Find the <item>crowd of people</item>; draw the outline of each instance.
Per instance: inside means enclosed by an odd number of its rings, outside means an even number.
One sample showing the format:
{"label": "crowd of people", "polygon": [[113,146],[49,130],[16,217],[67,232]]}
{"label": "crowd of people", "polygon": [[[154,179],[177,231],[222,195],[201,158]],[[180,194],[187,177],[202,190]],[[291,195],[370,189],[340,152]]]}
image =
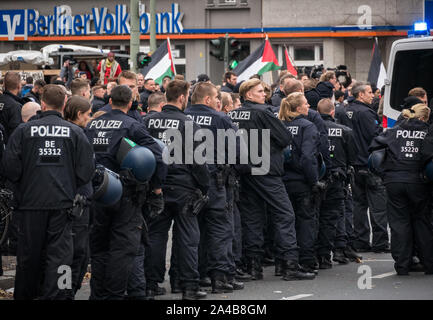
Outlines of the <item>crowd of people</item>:
{"label": "crowd of people", "polygon": [[[128,70],[122,70],[111,53],[91,71],[82,63],[74,74],[66,61],[61,75],[49,84],[28,78],[24,87],[18,73],[10,71],[3,78],[0,98],[1,168],[2,185],[14,192],[12,221],[5,253],[17,255],[14,299],[74,299],[90,263],[91,300],[113,299],[150,300],[167,293],[161,285],[166,277],[166,251],[172,226],[171,260],[169,274],[171,293],[182,293],[182,299],[203,299],[208,295],[202,288],[210,286],[213,294],[245,289],[244,282],[263,279],[263,267],[273,265],[276,276],[286,281],[315,279],[325,269],[362,260],[362,252],[391,253],[399,276],[413,271],[433,274],[433,227],[431,221],[431,185],[422,172],[433,157],[432,119],[425,89],[412,89],[401,107],[402,113],[395,127],[387,130],[382,129],[383,92],[368,83],[354,80],[342,86],[334,71],[324,71],[318,80],[303,73],[295,76],[284,70],[275,84],[267,84],[256,75],[238,84],[236,74],[230,71],[224,73],[222,85],[214,85],[204,73],[189,83],[180,75],[164,78],[161,84]],[[253,174],[259,165],[253,160],[252,146],[236,136],[236,163],[229,162],[227,151],[223,162],[217,149],[218,130],[240,130],[252,140],[256,129],[262,132],[258,141],[265,140],[264,130],[269,132],[269,141],[259,144],[258,154],[269,153],[270,164],[267,173]],[[200,141],[189,141],[188,126],[195,132],[204,128],[212,131],[214,153],[206,164],[193,159],[188,162],[187,145],[199,148]],[[142,177],[123,163],[131,144],[146,147],[154,157],[154,169],[149,177]],[[96,196],[108,169],[118,176],[123,188],[118,200],[108,204]],[[166,129],[177,129],[181,138],[181,162],[169,163],[163,159],[164,150],[173,142]],[[60,266],[71,267],[71,285],[59,286]],[[247,152],[248,163],[240,162],[242,149]]]}

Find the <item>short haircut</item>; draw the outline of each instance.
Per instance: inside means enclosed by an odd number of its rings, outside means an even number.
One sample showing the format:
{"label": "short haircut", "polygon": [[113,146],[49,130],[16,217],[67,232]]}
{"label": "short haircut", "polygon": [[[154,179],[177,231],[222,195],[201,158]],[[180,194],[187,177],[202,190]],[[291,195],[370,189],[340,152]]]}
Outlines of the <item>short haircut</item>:
{"label": "short haircut", "polygon": [[177,80],[184,80],[185,79],[183,75],[179,74],[175,75],[174,79]]}
{"label": "short haircut", "polygon": [[37,111],[41,110],[41,106],[38,103],[34,102],[26,102],[22,107],[21,111],[21,115],[23,122],[27,122],[28,120],[29,119],[37,113]]}
{"label": "short haircut", "polygon": [[343,92],[339,90],[338,90],[334,92],[335,99],[337,100],[341,97],[345,95],[344,92]]}
{"label": "short haircut", "polygon": [[92,89],[93,95],[97,90],[101,89],[104,89],[105,90],[103,86],[99,85],[97,85],[93,87]]}
{"label": "short haircut", "polygon": [[83,89],[87,89],[89,86],[89,80],[80,78],[76,78],[78,79],[74,79],[71,83],[71,85],[70,87],[72,95],[80,95]]}
{"label": "short haircut", "polygon": [[137,83],[137,74],[135,72],[127,70],[125,70],[121,72],[118,77],[118,82],[116,83],[120,83],[120,78],[123,78],[131,80],[135,80]]}
{"label": "short haircut", "polygon": [[171,81],[173,79],[169,76],[164,76],[162,82],[163,83]]}
{"label": "short haircut", "polygon": [[164,93],[160,92],[157,92],[150,94],[148,98],[148,109],[151,109],[156,107],[160,105],[160,103],[166,103],[167,101]]}
{"label": "short haircut", "polygon": [[230,104],[230,97],[233,103],[233,99],[231,94],[227,92],[221,92],[221,105],[222,107],[227,106]]}
{"label": "short haircut", "polygon": [[302,79],[304,76],[308,78],[309,80],[310,77],[305,73],[300,73],[297,75],[297,79],[299,80],[303,80]]}
{"label": "short haircut", "polygon": [[262,85],[262,81],[258,79],[254,78],[246,81],[242,83],[241,87],[240,85],[239,93],[241,97],[246,98],[246,93],[248,92],[255,87],[259,85]]}
{"label": "short haircut", "polygon": [[66,105],[64,111],[64,119],[68,121],[73,121],[77,120],[78,116],[78,112],[86,113],[91,107],[90,102],[86,99],[82,97],[78,96],[72,96],[67,100]]}
{"label": "short haircut", "polygon": [[411,89],[408,94],[408,96],[413,96],[421,98],[427,95],[427,94],[426,90],[420,87],[416,87],[416,88]]}
{"label": "short haircut", "polygon": [[334,104],[333,103],[330,98],[324,98],[326,99],[321,99],[318,103],[317,107],[317,111],[322,114],[330,114],[335,108]]}
{"label": "short haircut", "polygon": [[178,98],[182,95],[184,95],[187,99],[188,95],[189,87],[189,83],[183,80],[174,80],[168,83],[166,90],[166,96],[167,102],[176,102]]}
{"label": "short haircut", "polygon": [[191,98],[191,103],[193,104],[197,104],[203,101],[206,96],[211,96],[214,90],[217,91],[216,87],[212,83],[204,82],[198,82],[194,87],[193,92]]}
{"label": "short haircut", "polygon": [[57,85],[53,84],[47,84],[43,89],[41,101],[43,102],[49,107],[53,109],[60,110],[63,108],[65,101],[66,94],[65,89]]}
{"label": "short haircut", "polygon": [[303,84],[304,84],[304,90],[305,92],[313,89],[317,87],[318,81],[315,79],[310,79],[306,80]]}
{"label": "short haircut", "polygon": [[279,81],[279,85],[284,85],[284,83],[286,80],[287,79],[296,79],[296,77],[290,73],[287,73],[281,77]]}
{"label": "short haircut", "polygon": [[26,79],[26,84],[33,84],[34,79],[32,78],[34,77],[28,76]]}
{"label": "short haircut", "polygon": [[40,80],[36,80],[34,84],[35,87],[39,87],[43,88],[46,84],[47,83],[43,80],[39,79]]}
{"label": "short haircut", "polygon": [[365,92],[368,86],[370,86],[370,83],[366,82],[362,82],[358,81],[353,86],[351,90],[352,94],[355,98],[356,99],[358,98],[360,93],[363,92]]}
{"label": "short haircut", "polygon": [[148,78],[144,80],[144,84],[146,84],[150,81],[154,81],[154,79],[152,78]]}
{"label": "short haircut", "polygon": [[232,76],[237,76],[234,72],[230,71],[228,71],[224,73],[223,80],[225,83],[228,80],[230,80]]}
{"label": "short haircut", "polygon": [[5,90],[11,91],[9,90],[14,90],[18,89],[21,82],[21,78],[19,73],[11,71],[8,71],[5,76],[4,78],[4,82]]}
{"label": "short haircut", "polygon": [[286,96],[290,95],[292,93],[296,92],[300,92],[302,91],[304,87],[302,82],[298,80],[294,79],[293,79],[289,81],[284,85],[283,91]]}
{"label": "short haircut", "polygon": [[128,105],[131,100],[132,102],[132,91],[128,86],[124,85],[119,85],[115,87],[114,87],[111,92],[111,96],[112,106],[123,108],[124,108]]}

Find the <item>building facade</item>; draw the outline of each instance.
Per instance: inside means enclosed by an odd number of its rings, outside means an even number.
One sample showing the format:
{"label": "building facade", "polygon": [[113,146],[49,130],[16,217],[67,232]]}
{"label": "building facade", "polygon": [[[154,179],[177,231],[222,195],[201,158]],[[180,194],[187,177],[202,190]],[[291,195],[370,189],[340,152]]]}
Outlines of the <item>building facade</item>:
{"label": "building facade", "polygon": [[[347,66],[353,77],[360,80],[367,78],[374,38],[378,37],[384,63],[386,64],[392,42],[405,36],[413,23],[424,19],[425,10],[433,1],[417,0],[266,0],[160,0],[156,2],[157,22],[157,39],[160,43],[168,36],[171,41],[177,73],[184,74],[187,80],[191,80],[201,73],[207,73],[215,83],[220,83],[224,68],[224,63],[209,54],[211,40],[228,34],[245,44],[250,53],[259,46],[267,34],[281,63],[285,45],[297,67],[321,65],[332,68],[342,64]],[[46,45],[54,43],[73,44],[129,51],[129,1],[115,0],[101,0],[49,1],[41,0],[31,1],[16,0],[11,2],[2,1],[0,24],[0,53],[16,50],[37,50]],[[140,12],[141,49],[147,51],[149,44],[149,0],[141,1]]]}

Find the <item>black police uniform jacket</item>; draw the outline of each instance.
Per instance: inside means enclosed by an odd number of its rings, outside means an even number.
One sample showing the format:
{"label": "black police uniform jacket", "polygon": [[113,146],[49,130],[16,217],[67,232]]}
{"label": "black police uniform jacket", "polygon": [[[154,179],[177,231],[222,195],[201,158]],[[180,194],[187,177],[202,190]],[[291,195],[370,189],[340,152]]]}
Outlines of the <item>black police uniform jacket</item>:
{"label": "black police uniform jacket", "polygon": [[[245,101],[240,108],[233,110],[228,113],[234,124],[248,133],[248,145],[249,165],[253,167],[259,167],[251,162],[250,133],[251,129],[270,129],[270,167],[268,175],[275,176],[284,176],[284,159],[283,150],[290,144],[292,137],[290,133],[278,118],[276,118],[270,105],[259,104],[249,101]],[[259,131],[258,138],[258,148],[259,155],[262,154],[262,133]]]}
{"label": "black police uniform jacket", "polygon": [[6,90],[0,97],[0,124],[5,128],[6,138],[6,143],[9,137],[18,125],[22,122],[21,113],[21,108],[25,101],[21,98],[13,94]]}
{"label": "black police uniform jacket", "polygon": [[291,153],[290,161],[285,164],[285,173],[283,179],[284,181],[295,182],[301,182],[311,187],[318,181],[318,163],[317,158],[319,151],[319,147],[320,143],[319,138],[319,133],[316,127],[313,123],[306,119],[304,115],[300,115],[291,121],[282,121],[285,127],[291,132],[293,139],[290,145]]}
{"label": "black police uniform jacket", "polygon": [[[224,150],[218,150],[218,145],[217,141],[218,133],[217,129],[230,130],[237,131],[237,129],[233,124],[231,120],[224,112],[220,112],[216,111],[210,107],[205,105],[199,104],[194,105],[185,110],[185,114],[192,120],[199,125],[201,129],[207,129],[211,130],[214,138],[214,155],[213,164],[209,164],[209,169],[211,173],[217,170],[218,156],[219,153],[224,152],[224,164],[228,164],[228,145],[226,142]],[[236,147],[236,159],[239,159],[239,138],[237,138]],[[223,156],[221,153],[221,158]]]}
{"label": "black police uniform jacket", "polygon": [[347,118],[343,117],[340,118],[340,123],[349,127],[353,130],[355,144],[358,150],[358,154],[357,159],[354,164],[355,166],[366,167],[367,165],[369,154],[368,148],[374,138],[378,136],[382,131],[382,129],[378,115],[366,104],[358,100],[355,100],[346,107],[346,112]]}
{"label": "black police uniform jacket", "polygon": [[92,102],[92,107],[91,111],[93,114],[100,110],[100,109],[106,105],[105,100],[104,98],[100,98],[95,96]]}
{"label": "black police uniform jacket", "polygon": [[148,104],[148,99],[149,97],[153,92],[149,90],[144,88],[144,89],[140,94],[140,103],[142,106],[142,110],[146,112],[147,112]]}
{"label": "black police uniform jacket", "polygon": [[[142,117],[140,113],[137,109],[138,105],[138,101],[134,101],[130,109],[128,110],[127,115],[134,119],[140,123],[143,123],[143,121]],[[112,110],[112,106],[110,104],[106,104],[106,105],[99,109],[99,111],[109,112]]]}
{"label": "black police uniform jacket", "polygon": [[356,146],[354,142],[353,131],[349,127],[336,123],[334,118],[332,116],[325,114],[321,114],[321,116],[324,121],[325,126],[328,132],[329,148],[330,153],[331,167],[329,168],[331,171],[336,170],[345,175],[348,166],[354,165],[357,155],[357,151]]}
{"label": "black police uniform jacket", "polygon": [[426,136],[428,131],[428,124],[418,119],[409,119],[400,123],[400,125],[388,129],[373,140],[368,150],[372,151],[380,149],[386,149],[385,159],[381,166],[384,184],[391,183],[424,183],[421,177],[421,172],[424,166],[422,155],[420,151],[422,143]]}
{"label": "black police uniform jacket", "polygon": [[278,87],[277,89],[274,93],[271,98],[272,105],[279,108],[281,104],[281,102],[286,96]]}
{"label": "black police uniform jacket", "polygon": [[94,155],[92,149],[81,128],[64,120],[58,111],[47,111],[42,113],[39,119],[19,125],[10,138],[4,154],[3,163],[5,176],[19,186],[19,210],[58,210],[72,207],[74,197],[77,193],[77,188],[89,182],[94,172]]}
{"label": "black police uniform jacket", "polygon": [[[162,141],[167,145],[174,143],[181,143],[182,160],[181,163],[173,163],[168,166],[168,173],[165,181],[165,185],[173,185],[181,186],[188,189],[194,189],[199,188],[203,194],[207,193],[209,186],[209,172],[206,165],[199,165],[195,163],[194,158],[191,164],[186,164],[186,153],[193,154],[193,150],[187,150],[186,138],[193,142],[193,135],[200,127],[187,117],[180,109],[175,106],[167,104],[163,107],[161,112],[155,112],[151,113],[144,119],[146,128],[152,136]],[[182,141],[171,140],[166,131],[170,129],[177,130],[182,134]],[[193,134],[189,137],[186,136],[186,124],[191,126]],[[174,152],[179,151],[174,148],[170,155],[175,157]],[[197,145],[197,141],[192,147]]]}
{"label": "black police uniform jacket", "polygon": [[31,90],[25,94],[25,97],[29,99],[31,101],[35,102],[39,104],[41,104],[40,100],[40,96],[39,94],[34,92]]}
{"label": "black police uniform jacket", "polygon": [[151,188],[161,188],[164,179],[167,171],[167,166],[163,163],[162,156],[162,150],[158,144],[149,134],[143,124],[138,122],[134,119],[118,109],[114,109],[91,121],[86,127],[85,132],[89,141],[93,146],[96,158],[96,162],[113,171],[119,173],[120,169],[120,165],[116,159],[116,156],[122,139],[127,138],[139,145],[146,147],[151,150],[155,157],[156,161],[156,170],[150,181]]}

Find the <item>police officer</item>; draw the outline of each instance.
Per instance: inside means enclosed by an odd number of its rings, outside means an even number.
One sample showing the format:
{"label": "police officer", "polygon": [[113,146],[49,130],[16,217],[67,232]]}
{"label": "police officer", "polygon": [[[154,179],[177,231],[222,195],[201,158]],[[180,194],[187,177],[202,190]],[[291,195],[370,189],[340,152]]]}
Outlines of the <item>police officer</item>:
{"label": "police officer", "polygon": [[[138,109],[139,103],[139,96],[137,84],[137,76],[134,72],[130,71],[122,71],[119,76],[117,81],[119,85],[125,85],[129,87],[132,91],[133,95],[133,101],[131,107],[126,114],[133,118],[137,121],[141,123],[143,122],[142,118]],[[110,102],[103,107],[98,110],[107,112],[111,111],[112,107]]]}
{"label": "police officer", "polygon": [[15,128],[22,122],[21,115],[21,108],[24,103],[30,100],[25,100],[28,98],[21,98],[18,96],[21,90],[21,80],[20,75],[16,72],[12,72],[10,71],[5,74],[4,81],[5,90],[1,96],[0,94],[0,124],[5,128],[6,132],[5,141],[7,142],[9,137],[12,133]]}
{"label": "police officer", "polygon": [[[354,230],[356,239],[353,244],[354,248],[359,252],[373,251],[378,253],[381,252],[389,252],[386,210],[386,191],[384,186],[380,177],[372,173],[367,171],[368,147],[374,138],[382,132],[382,128],[378,116],[370,107],[373,97],[371,86],[367,83],[362,82],[358,82],[353,86],[351,91],[355,99],[346,109],[347,118],[340,118],[340,123],[353,129],[354,140],[358,150],[358,155],[354,165],[355,175],[353,190],[354,209],[353,214]],[[369,210],[373,236],[372,247],[370,247],[370,228],[367,213],[367,208]]]}
{"label": "police officer", "polygon": [[[345,209],[344,204],[345,194],[344,189],[348,166],[352,165],[356,159],[356,146],[353,140],[352,130],[345,126],[336,123],[334,117],[335,111],[335,107],[330,99],[321,99],[318,104],[318,110],[323,120],[328,131],[329,147],[332,165],[328,170],[329,174],[326,183],[327,184],[324,197],[319,210],[319,231],[317,245],[317,252],[320,269],[328,269],[332,267],[331,254],[335,242],[338,220],[344,221],[344,215]],[[333,260],[344,264],[349,262],[344,254],[345,247],[335,247]]]}
{"label": "police officer", "polygon": [[[264,89],[260,80],[254,79],[243,82],[240,88],[240,95],[245,99],[241,108],[229,112],[231,119],[254,141],[249,141],[249,162],[252,166],[250,173],[241,174],[241,205],[240,209],[243,229],[243,248],[247,264],[247,269],[253,279],[258,280],[263,278],[261,259],[263,255],[263,228],[265,217],[264,204],[267,204],[267,214],[273,216],[271,220],[274,225],[275,235],[274,241],[276,250],[275,255],[283,267],[283,280],[289,280],[314,279],[314,274],[300,271],[298,263],[298,252],[295,227],[295,218],[292,206],[285,189],[282,177],[284,173],[283,160],[283,150],[290,144],[291,136],[280,120],[275,117],[270,106],[264,105],[265,99]],[[253,154],[255,142],[257,154],[262,154],[262,162],[256,160]],[[259,132],[258,139],[254,139],[257,128]],[[266,132],[268,132],[270,141],[266,141]],[[267,145],[271,149],[262,149]],[[270,131],[261,131],[266,128]]]}
{"label": "police officer", "polygon": [[110,103],[112,110],[91,121],[86,128],[86,135],[94,147],[97,163],[116,173],[120,174],[123,186],[123,195],[118,203],[110,207],[105,207],[100,204],[95,203],[95,216],[90,235],[90,244],[92,271],[90,299],[123,299],[127,288],[128,278],[139,250],[144,226],[141,210],[146,196],[146,185],[128,170],[121,170],[121,164],[117,161],[117,156],[121,142],[125,138],[151,150],[156,160],[156,169],[149,182],[149,189],[153,190],[147,195],[147,201],[151,203],[155,215],[160,213],[163,209],[163,203],[161,186],[166,174],[166,166],[162,161],[162,151],[158,144],[147,132],[144,125],[127,115],[133,100],[133,91],[127,86],[121,85],[114,88],[111,93]]}
{"label": "police officer", "polygon": [[166,98],[164,93],[159,92],[155,92],[150,95],[148,99],[148,110],[147,114],[143,117],[143,121],[146,122],[146,118],[155,113],[161,112],[162,108],[167,102]]}
{"label": "police officer", "polygon": [[[198,212],[194,212],[191,207],[191,201],[201,201],[200,197],[195,197],[199,192],[203,196],[207,194],[209,186],[209,173],[206,165],[186,164],[186,154],[193,151],[187,149],[187,139],[193,137],[185,137],[188,129],[195,133],[200,127],[188,119],[183,112],[187,104],[189,87],[187,81],[175,80],[169,83],[166,89],[167,104],[163,107],[161,112],[152,114],[145,119],[146,126],[153,137],[161,140],[175,152],[170,155],[181,159],[169,165],[167,177],[164,185],[165,209],[163,214],[150,221],[149,226],[149,243],[146,252],[146,272],[148,296],[151,300],[156,293],[158,282],[164,282],[166,249],[168,237],[168,232],[174,219],[172,252],[176,254],[176,258],[171,260],[177,265],[173,269],[176,275],[171,274],[179,280],[184,299],[192,300],[206,298],[206,293],[199,290],[198,253],[200,234],[197,217]],[[174,135],[169,131],[175,131],[181,135],[181,141],[171,139]],[[175,279],[171,279],[173,288]],[[175,153],[180,151],[180,155]]]}
{"label": "police officer", "polygon": [[[217,89],[213,84],[206,82],[199,82],[194,87],[191,99],[192,105],[184,112],[203,129],[210,130],[212,137],[206,139],[212,139],[214,155],[208,160],[210,173],[209,203],[199,216],[199,221],[201,233],[200,250],[200,268],[201,278],[210,276],[213,293],[231,292],[235,289],[242,289],[244,284],[236,282],[234,278],[235,268],[232,254],[233,232],[233,212],[227,208],[227,197],[226,182],[231,169],[227,162],[228,156],[228,144],[222,151],[219,147],[218,140],[218,130],[235,130],[229,117],[222,112],[217,112],[219,103]],[[224,152],[223,162],[218,161],[221,157]]]}
{"label": "police officer", "polygon": [[[316,273],[314,244],[316,239],[318,202],[313,198],[313,189],[319,186],[318,156],[319,140],[319,134],[314,124],[309,121],[305,118],[308,114],[309,105],[305,97],[302,92],[291,93],[287,98],[282,100],[279,116],[285,126],[293,134],[293,139],[290,145],[291,154],[290,159],[285,165],[285,174],[283,178],[284,183],[295,213],[296,219],[296,228],[297,242],[300,248],[299,257],[299,263],[306,271]],[[280,262],[276,264],[276,273],[279,273],[281,269]]]}
{"label": "police officer", "polygon": [[396,126],[389,129],[374,139],[370,146],[372,160],[384,151],[384,159],[379,168],[382,172],[388,197],[387,206],[388,218],[391,230],[391,252],[395,262],[394,267],[398,275],[408,275],[412,263],[413,245],[413,239],[420,253],[421,262],[424,266],[426,274],[433,274],[433,228],[431,222],[431,195],[429,186],[422,179],[420,173],[424,165],[420,150],[423,141],[428,131],[429,108],[423,104],[418,104],[408,109],[403,110],[402,115],[407,119]]}
{"label": "police officer", "polygon": [[59,276],[71,266],[73,257],[72,222],[71,210],[78,187],[90,181],[94,171],[93,154],[91,146],[80,128],[62,119],[62,113],[67,99],[64,90],[56,85],[47,85],[42,96],[42,113],[40,119],[28,122],[19,126],[11,136],[4,155],[3,162],[5,176],[19,187],[19,209],[21,213],[21,223],[18,242],[17,265],[14,299],[66,299],[66,290],[59,288]]}

